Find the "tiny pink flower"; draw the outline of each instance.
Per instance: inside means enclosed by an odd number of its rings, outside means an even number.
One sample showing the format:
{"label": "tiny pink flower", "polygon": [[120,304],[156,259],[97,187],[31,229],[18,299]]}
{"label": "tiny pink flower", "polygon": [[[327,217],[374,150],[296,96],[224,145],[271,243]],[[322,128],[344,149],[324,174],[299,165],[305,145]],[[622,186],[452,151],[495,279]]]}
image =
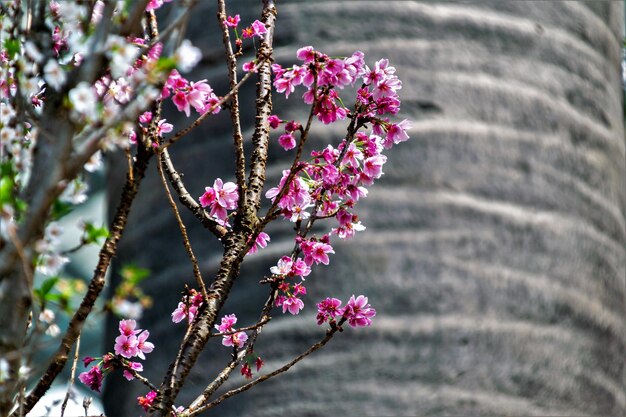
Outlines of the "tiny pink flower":
{"label": "tiny pink flower", "polygon": [[129,320],[122,320],[119,322],[119,326],[118,326],[120,334],[126,336],[130,336],[135,335],[142,331],[139,329],[135,329],[136,325],[136,321],[131,319],[127,319]]}
{"label": "tiny pink flower", "polygon": [[138,343],[137,346],[137,356],[140,358],[145,360],[145,356],[144,353],[148,353],[152,352],[154,348],[154,344],[146,341],[149,336],[149,331],[145,330],[137,336]]}
{"label": "tiny pink flower", "polygon": [[237,14],[233,17],[234,16],[228,16],[225,21],[226,26],[234,28],[237,27],[240,21],[240,16],[241,15]]}
{"label": "tiny pink flower", "polygon": [[268,234],[264,232],[260,232],[255,241],[255,244],[249,249],[248,254],[252,254],[257,252],[260,248],[265,248],[270,240],[270,238]]}
{"label": "tiny pink flower", "polygon": [[301,245],[304,255],[304,260],[307,265],[311,266],[314,262],[317,264],[321,263],[327,265],[329,264],[329,258],[328,254],[333,254],[335,253],[331,245],[320,242],[314,242],[304,245],[304,241]]}
{"label": "tiny pink flower", "polygon": [[244,63],[242,66],[243,71],[248,72],[258,72],[254,61],[251,61]]}
{"label": "tiny pink flower", "polygon": [[177,309],[175,309],[171,314],[173,323],[178,323],[182,321],[186,316],[187,318],[187,309],[185,304],[181,302],[179,302]]}
{"label": "tiny pink flower", "polygon": [[103,376],[101,369],[97,366],[93,366],[89,371],[79,374],[79,379],[82,383],[86,385],[91,389],[95,391],[100,392],[101,386],[102,386]]}
{"label": "tiny pink flower", "polygon": [[251,27],[253,31],[253,35],[256,36],[260,37],[267,32],[266,26],[261,22],[259,20],[255,20],[251,25]]}
{"label": "tiny pink flower", "polygon": [[317,324],[320,325],[325,322],[333,319],[337,316],[342,314],[341,308],[339,308],[342,302],[338,299],[334,298],[326,298],[326,299],[317,304],[318,311],[317,318]]}
{"label": "tiny pink flower", "polygon": [[274,129],[278,128],[281,122],[281,119],[276,115],[270,115],[268,118],[268,122],[271,128]]}
{"label": "tiny pink flower", "polygon": [[231,331],[233,325],[237,322],[237,318],[235,314],[232,314],[222,317],[220,325],[215,325],[214,327],[221,333],[227,332]]}
{"label": "tiny pink flower", "polygon": [[310,63],[314,61],[316,55],[315,51],[312,46],[307,46],[301,48],[297,50],[296,55],[298,59],[303,61],[306,63]]}
{"label": "tiny pink flower", "polygon": [[168,133],[172,131],[173,129],[173,125],[169,123],[166,123],[166,119],[160,119],[157,125],[157,132],[158,136],[162,137],[164,133]]}
{"label": "tiny pink flower", "polygon": [[376,315],[376,311],[368,303],[368,298],[362,295],[355,297],[353,294],[344,309],[343,316],[347,318],[349,325],[353,327],[361,327],[370,326],[372,321],[371,318]]}
{"label": "tiny pink flower", "polygon": [[291,257],[287,256],[283,256],[278,262],[276,266],[271,267],[270,270],[274,275],[285,276],[291,272],[293,263]]}
{"label": "tiny pink flower", "polygon": [[144,396],[137,397],[138,403],[146,412],[149,411],[150,408],[157,396],[157,394],[155,391],[151,391]]}
{"label": "tiny pink flower", "polygon": [[287,311],[293,315],[297,315],[304,306],[304,304],[302,300],[294,296],[292,297],[288,297],[282,301],[282,309],[283,315]]}
{"label": "tiny pink flower", "polygon": [[149,123],[152,119],[152,112],[148,111],[146,111],[139,116],[139,122],[145,124]]}
{"label": "tiny pink flower", "polygon": [[296,141],[293,135],[288,133],[284,133],[286,134],[281,135],[278,140],[279,143],[283,149],[287,151],[295,148],[296,146]]}
{"label": "tiny pink flower", "polygon": [[120,355],[126,358],[130,358],[135,356],[139,353],[137,348],[138,342],[136,335],[126,336],[122,334],[115,339],[115,344],[114,348],[115,354]]}
{"label": "tiny pink flower", "polygon": [[[142,372],[143,370],[143,366],[141,363],[137,362],[128,362],[128,367],[137,372]],[[126,369],[123,372],[123,376],[129,381],[133,380],[135,378],[133,374],[133,373]]]}

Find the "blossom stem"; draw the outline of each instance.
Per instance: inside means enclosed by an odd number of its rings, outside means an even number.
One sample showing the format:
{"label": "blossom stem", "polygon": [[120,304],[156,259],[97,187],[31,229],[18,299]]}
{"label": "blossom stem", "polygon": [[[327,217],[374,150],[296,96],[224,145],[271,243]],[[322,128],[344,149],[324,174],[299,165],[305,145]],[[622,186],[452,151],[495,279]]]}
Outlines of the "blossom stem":
{"label": "blossom stem", "polygon": [[[240,191],[238,205],[240,207],[244,207],[246,198],[245,187],[245,157],[243,145],[243,139],[241,127],[239,107],[239,99],[238,94],[233,94],[230,99],[230,108],[231,120],[236,157],[236,172],[237,184]],[[229,32],[229,28],[226,24],[226,8],[224,0],[218,0],[218,9],[217,16],[219,25],[222,31],[223,40],[228,68],[228,74],[230,82],[230,91],[234,90],[237,85],[237,60],[232,48]]]}

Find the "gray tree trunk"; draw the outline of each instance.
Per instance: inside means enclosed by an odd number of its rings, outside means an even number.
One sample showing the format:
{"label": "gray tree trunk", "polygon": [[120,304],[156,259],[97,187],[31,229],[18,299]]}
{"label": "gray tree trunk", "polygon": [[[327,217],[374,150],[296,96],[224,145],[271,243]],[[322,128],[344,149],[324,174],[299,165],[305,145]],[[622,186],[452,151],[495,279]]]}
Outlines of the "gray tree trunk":
{"label": "gray tree trunk", "polygon": [[[352,241],[338,245],[330,267],[319,268],[308,280],[307,306],[300,316],[275,319],[263,334],[257,350],[273,368],[289,360],[323,335],[314,322],[314,303],[322,297],[367,294],[379,313],[370,329],[347,329],[326,347],[285,374],[223,404],[219,415],[502,415],[624,415],[626,411],[626,347],[625,312],[626,234],[625,148],[620,69],[624,2],[534,2],[426,3],[395,1],[295,1],[278,3],[277,62],[293,63],[296,48],[309,44],[334,56],[363,50],[370,62],[387,56],[403,81],[401,113],[415,121],[411,140],[391,151],[385,175],[357,211],[368,228]],[[119,260],[152,268],[153,276],[145,288],[157,301],[141,323],[158,343],[146,366],[146,373],[159,382],[178,345],[183,328],[173,331],[169,316],[177,302],[184,282],[192,283],[192,271],[156,175],[143,184],[128,235],[124,237]],[[230,148],[228,116],[224,113],[208,123],[172,155],[196,197],[216,178],[234,170],[234,157]],[[242,324],[252,323],[266,294],[256,284],[290,245],[288,226],[270,228],[271,246],[249,260],[223,313],[237,312]],[[207,39],[206,33],[217,33],[214,10],[203,2],[189,28],[208,59],[196,73],[224,93],[225,78],[219,37]],[[106,388],[107,416],[137,415],[133,398],[146,392],[143,387],[110,381]],[[215,340],[178,403],[199,393],[218,364],[224,364],[229,352]],[[207,277],[215,270],[220,251],[212,238],[187,215],[186,223]],[[275,111],[285,119],[304,115],[295,98],[275,100]],[[260,6],[242,7],[239,1],[230,9],[247,21],[257,17]],[[317,145],[338,139],[342,131],[314,130]],[[244,101],[244,118],[253,121],[253,100]],[[117,323],[111,324],[107,344],[111,347]],[[269,182],[275,182],[280,168],[276,163]],[[228,386],[237,386],[244,379],[237,374]]]}

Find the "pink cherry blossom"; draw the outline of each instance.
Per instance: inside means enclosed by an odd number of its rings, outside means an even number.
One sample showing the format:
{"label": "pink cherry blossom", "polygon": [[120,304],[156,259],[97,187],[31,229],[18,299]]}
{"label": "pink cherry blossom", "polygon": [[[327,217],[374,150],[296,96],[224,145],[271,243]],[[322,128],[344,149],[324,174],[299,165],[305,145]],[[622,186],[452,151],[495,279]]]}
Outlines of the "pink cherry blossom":
{"label": "pink cherry blossom", "polygon": [[368,303],[368,298],[362,295],[355,297],[353,294],[344,309],[343,316],[347,318],[349,325],[353,327],[361,327],[370,326],[372,322],[371,318],[376,315],[376,311]]}
{"label": "pink cherry blossom", "polygon": [[166,119],[161,119],[157,124],[157,135],[161,137],[162,137],[164,133],[168,133],[172,131],[173,129],[173,125],[169,123],[166,123]]}
{"label": "pink cherry blossom", "polygon": [[138,353],[137,344],[138,346],[138,340],[135,335],[127,336],[122,334],[115,339],[115,344],[114,348],[115,354],[120,355],[126,358],[130,358],[136,356]]}
{"label": "pink cherry blossom", "polygon": [[136,327],[136,321],[131,319],[127,319],[129,320],[120,320],[118,328],[121,335],[127,336],[132,336],[137,334],[142,331],[140,330],[142,329],[135,329]]}
{"label": "pink cherry blossom", "polygon": [[283,300],[282,305],[282,311],[284,315],[288,310],[290,314],[295,315],[299,314],[300,310],[303,310],[304,304],[302,300],[294,296],[290,297],[287,297]]}
{"label": "pink cherry blossom", "polygon": [[226,26],[234,28],[237,27],[240,21],[240,16],[241,15],[237,14],[233,17],[234,16],[228,16],[225,21]]}
{"label": "pink cherry blossom", "polygon": [[268,122],[271,128],[274,129],[278,128],[281,122],[281,120],[278,116],[274,115],[270,115],[268,118]]}
{"label": "pink cherry blossom", "polygon": [[140,358],[145,360],[145,353],[149,353],[153,351],[154,347],[153,343],[146,341],[150,333],[146,330],[145,330],[137,336],[138,343],[137,346],[137,356]]}
{"label": "pink cherry blossom", "polygon": [[267,29],[263,22],[258,21],[260,20],[255,20],[251,25],[252,28],[255,36],[262,37],[260,36],[266,33],[267,33]]}
{"label": "pink cherry blossom", "polygon": [[97,366],[93,366],[89,371],[79,374],[79,380],[93,390],[99,392],[102,386],[103,376],[101,369]]}
{"label": "pink cherry blossom", "polygon": [[[128,362],[128,366],[133,370],[137,372],[142,372],[143,370],[143,366],[141,363],[137,362]],[[129,381],[133,380],[135,378],[133,374],[133,373],[128,370],[125,369],[123,372],[123,376]]]}
{"label": "pink cherry blossom", "polygon": [[233,325],[237,322],[237,318],[235,314],[231,314],[223,317],[222,316],[221,322],[219,325],[215,325],[215,328],[221,333],[227,332],[231,331]]}
{"label": "pink cherry blossom", "polygon": [[219,178],[214,181],[213,187],[205,187],[205,193],[199,198],[200,202],[203,207],[210,207],[210,214],[222,224],[227,224],[227,210],[232,210],[237,208],[238,198],[238,194],[237,185],[231,182],[225,183]]}
{"label": "pink cherry blossom", "polygon": [[285,133],[279,137],[278,141],[281,146],[286,151],[293,149],[296,147],[296,142],[295,138],[292,134],[288,133]]}
{"label": "pink cherry blossom", "polygon": [[329,259],[328,254],[333,254],[335,253],[331,245],[321,242],[303,241],[300,246],[304,255],[304,262],[310,266],[314,263],[318,264],[321,263],[327,265],[329,264]]}
{"label": "pink cherry blossom", "polygon": [[278,262],[276,266],[271,266],[270,270],[272,274],[280,276],[285,276],[290,273],[292,268],[293,262],[290,256],[283,256]]}
{"label": "pink cherry blossom", "polygon": [[157,396],[157,392],[153,391],[151,391],[144,396],[137,397],[138,404],[147,412],[149,410]]}
{"label": "pink cherry blossom", "polygon": [[343,314],[342,310],[339,308],[342,302],[338,299],[334,298],[326,298],[326,299],[317,304],[318,311],[317,318],[317,324],[320,325],[325,322],[329,320],[333,320],[337,316]]}
{"label": "pink cherry blossom", "polygon": [[255,241],[255,244],[249,249],[248,254],[253,254],[257,252],[260,248],[265,248],[270,240],[270,238],[268,234],[264,232],[260,232]]}

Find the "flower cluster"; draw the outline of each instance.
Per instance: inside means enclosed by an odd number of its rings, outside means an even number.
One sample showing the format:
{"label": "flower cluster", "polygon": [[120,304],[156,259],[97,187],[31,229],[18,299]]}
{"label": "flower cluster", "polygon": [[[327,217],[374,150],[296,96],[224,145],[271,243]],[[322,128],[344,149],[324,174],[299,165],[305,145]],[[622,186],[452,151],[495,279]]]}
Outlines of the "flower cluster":
{"label": "flower cluster", "polygon": [[211,110],[213,114],[219,113],[220,108],[217,104],[219,99],[205,79],[195,82],[190,81],[180,75],[179,71],[173,70],[167,80],[162,90],[161,98],[166,99],[170,97],[177,109],[188,117],[190,116],[191,106],[201,115]]}
{"label": "flower cluster", "polygon": [[233,330],[233,326],[237,321],[237,317],[233,314],[222,317],[221,324],[213,326],[221,333],[229,333],[222,336],[222,344],[225,346],[230,347],[230,346],[238,348],[242,347],[247,340],[248,336],[245,332],[241,331],[238,332]]}
{"label": "flower cluster", "polygon": [[[310,274],[311,270],[310,265],[300,258],[294,258],[287,256],[283,256],[278,262],[276,266],[271,267],[270,270],[275,278],[281,281],[277,288],[282,292],[276,297],[275,306],[282,306],[283,313],[289,312],[294,315],[298,314],[305,305],[299,296],[306,294],[306,288],[303,284],[304,278]],[[287,279],[299,281],[292,283],[288,282]]]}
{"label": "flower cluster", "polygon": [[203,295],[195,290],[191,289],[188,295],[183,296],[182,302],[179,302],[178,307],[171,313],[173,323],[178,323],[187,317],[188,323],[192,323],[199,309],[203,302]]}
{"label": "flower cluster", "polygon": [[153,391],[150,391],[144,396],[137,397],[138,404],[147,412],[149,410],[157,396],[157,392]]}
{"label": "flower cluster", "polygon": [[213,187],[205,187],[205,193],[198,199],[203,207],[210,207],[210,215],[216,219],[221,225],[228,225],[228,214],[227,210],[233,210],[237,208],[238,200],[238,194],[237,185],[231,182],[225,183],[219,178],[214,181]]}
{"label": "flower cluster", "polygon": [[260,232],[256,238],[255,241],[254,245],[251,246],[247,253],[248,254],[252,254],[256,253],[259,249],[265,248],[270,240],[270,238],[268,234],[264,232]]}
{"label": "flower cluster", "polygon": [[[119,323],[119,330],[120,334],[115,340],[114,350],[115,354],[109,353],[105,354],[100,360],[87,371],[79,374],[79,380],[91,389],[99,392],[101,388],[102,382],[105,374],[119,368],[123,369],[123,375],[129,381],[134,379],[134,372],[139,372],[143,371],[143,363],[127,360],[136,357],[145,360],[145,354],[152,352],[154,348],[154,344],[147,341],[150,332],[146,330],[136,329],[136,324],[135,320],[121,320]],[[82,359],[85,367],[99,359],[88,356]]]}
{"label": "flower cluster", "polygon": [[361,327],[370,326],[372,321],[371,318],[376,315],[376,311],[372,308],[368,302],[368,298],[362,295],[355,297],[353,294],[345,307],[339,307],[342,303],[341,300],[334,298],[327,298],[316,305],[318,309],[317,320],[318,326],[328,321],[335,322],[341,318],[346,319],[351,327]]}

